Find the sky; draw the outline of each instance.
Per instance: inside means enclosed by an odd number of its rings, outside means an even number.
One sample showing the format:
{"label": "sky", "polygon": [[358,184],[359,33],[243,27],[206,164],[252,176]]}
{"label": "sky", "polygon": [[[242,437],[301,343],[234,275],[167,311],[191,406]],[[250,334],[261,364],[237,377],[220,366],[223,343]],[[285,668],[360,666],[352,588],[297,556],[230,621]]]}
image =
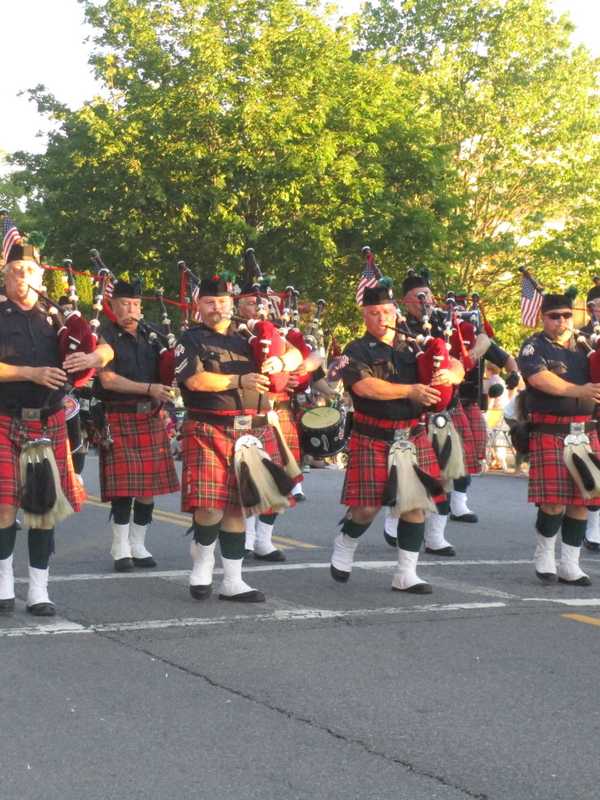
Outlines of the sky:
{"label": "sky", "polygon": [[[4,31],[17,32],[3,37],[3,74],[0,83],[0,106],[4,122],[0,127],[0,153],[21,150],[40,152],[45,149],[45,133],[48,129],[48,122],[38,114],[34,104],[18,93],[42,83],[62,102],[74,109],[99,91],[88,62],[91,50],[89,39],[91,32],[84,24],[82,8],[76,0],[18,0],[3,10]],[[600,56],[600,3],[596,0],[552,0],[552,6],[557,13],[569,12],[576,26],[575,40],[587,45],[594,55]],[[356,10],[361,0],[338,0],[339,7],[346,12]]]}

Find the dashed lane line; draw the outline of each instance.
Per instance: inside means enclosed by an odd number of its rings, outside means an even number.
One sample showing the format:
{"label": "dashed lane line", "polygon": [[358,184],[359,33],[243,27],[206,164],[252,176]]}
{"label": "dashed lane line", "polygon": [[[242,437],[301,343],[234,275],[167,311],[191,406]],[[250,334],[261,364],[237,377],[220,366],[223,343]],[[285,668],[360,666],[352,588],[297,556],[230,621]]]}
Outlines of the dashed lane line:
{"label": "dashed lane line", "polygon": [[571,613],[573,614],[562,614],[562,618],[594,626],[600,626],[600,618],[581,614]]}
{"label": "dashed lane line", "polygon": [[[153,517],[159,521],[174,525],[188,529],[191,523],[191,518],[181,513],[166,511],[161,509],[155,508],[153,512]],[[282,549],[288,549],[297,548],[309,550],[312,549],[319,549],[319,546],[296,539],[275,534],[272,540]],[[101,502],[99,497],[89,494],[85,504],[98,508],[106,509],[107,505]]]}

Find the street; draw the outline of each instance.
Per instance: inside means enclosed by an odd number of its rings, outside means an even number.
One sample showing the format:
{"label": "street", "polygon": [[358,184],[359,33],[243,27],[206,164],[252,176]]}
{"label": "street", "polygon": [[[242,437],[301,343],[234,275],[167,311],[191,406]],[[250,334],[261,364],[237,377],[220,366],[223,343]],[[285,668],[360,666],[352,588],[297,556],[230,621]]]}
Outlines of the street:
{"label": "street", "polygon": [[83,511],[59,526],[49,592],[59,615],[45,622],[25,614],[26,536],[20,533],[15,558],[18,599],[16,614],[0,618],[0,667],[3,674],[0,797],[4,800],[93,800],[100,798],[259,800],[325,799],[416,800],[479,798],[493,800],[587,800],[598,795],[600,715],[596,694],[600,661],[600,556],[583,552],[583,566],[595,583],[589,589],[541,585],[532,566],[534,509],[526,504],[527,479],[490,473],[474,480],[469,501],[481,520],[476,526],[449,522],[446,536],[456,546],[457,558],[423,557],[419,573],[433,585],[433,595],[424,597],[390,591],[396,553],[383,540],[380,516],[358,545],[356,565],[348,585],[335,584],[328,571],[331,544],[344,509],[338,503],[344,473],[336,470],[313,470],[304,481],[308,500],[278,520],[276,544],[286,550],[286,564],[249,564],[245,580],[268,595],[266,604],[247,606],[218,601],[218,590],[205,602],[193,601],[187,588],[189,557],[188,517],[179,513],[179,496],[159,497],[149,541],[158,569],[117,574],[112,571],[108,506],[98,503],[97,458],[90,456],[84,473],[90,500]]}

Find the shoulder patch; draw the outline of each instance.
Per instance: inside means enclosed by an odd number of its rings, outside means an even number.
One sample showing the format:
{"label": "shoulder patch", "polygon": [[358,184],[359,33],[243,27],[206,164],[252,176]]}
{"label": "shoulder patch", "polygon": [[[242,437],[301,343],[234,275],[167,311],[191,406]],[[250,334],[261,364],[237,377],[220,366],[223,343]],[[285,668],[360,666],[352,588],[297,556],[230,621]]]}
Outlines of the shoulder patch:
{"label": "shoulder patch", "polygon": [[535,349],[533,345],[531,344],[526,344],[522,349],[521,354],[523,357],[527,357],[531,356],[535,354]]}
{"label": "shoulder patch", "polygon": [[175,357],[179,357],[185,353],[185,347],[184,345],[180,343],[179,345],[178,343],[175,349],[174,354]]}

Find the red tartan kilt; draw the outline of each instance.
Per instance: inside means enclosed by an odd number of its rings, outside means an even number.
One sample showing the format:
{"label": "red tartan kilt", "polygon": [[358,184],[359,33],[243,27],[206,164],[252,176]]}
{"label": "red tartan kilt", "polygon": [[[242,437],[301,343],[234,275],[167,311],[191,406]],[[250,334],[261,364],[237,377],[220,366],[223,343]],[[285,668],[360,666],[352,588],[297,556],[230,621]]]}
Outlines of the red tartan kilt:
{"label": "red tartan kilt", "polygon": [[485,461],[486,457],[487,437],[487,424],[484,416],[479,406],[474,402],[464,406],[464,412],[469,422],[469,425],[472,433],[476,458],[480,461]]}
{"label": "red tartan kilt", "polygon": [[[549,504],[583,506],[600,506],[600,498],[590,499],[583,498],[564,463],[563,453],[564,449],[564,436],[538,432],[533,431],[530,437],[530,462],[528,496],[529,502],[536,504]],[[592,451],[600,458],[600,444],[596,430],[588,433]]]}
{"label": "red tartan kilt", "polygon": [[465,465],[470,475],[481,473],[481,465],[476,453],[473,435],[470,424],[463,407],[460,401],[449,413],[453,423],[462,440],[465,460]]}
{"label": "red tartan kilt", "polygon": [[157,414],[106,412],[114,444],[108,449],[99,449],[101,496],[103,502],[119,497],[150,497],[179,491],[179,483],[164,422]]}
{"label": "red tartan kilt", "polygon": [[[235,441],[248,431],[236,432],[232,429],[187,419],[182,428],[182,458],[183,464],[181,509],[189,513],[198,508],[241,512],[239,492],[233,464],[234,448]],[[251,434],[261,440],[266,452],[276,464],[283,465],[273,428],[267,427],[251,431]]]}
{"label": "red tartan kilt", "polygon": [[278,416],[282,433],[286,443],[290,449],[297,463],[300,464],[301,458],[300,442],[297,423],[294,415],[290,409],[282,408],[276,411]]}
{"label": "red tartan kilt", "polygon": [[19,421],[7,416],[0,416],[0,504],[15,507],[20,506],[20,495],[21,491],[19,469],[19,460],[21,451],[19,426],[25,430],[28,439],[36,439],[44,435],[51,439],[63,492],[74,510],[79,512],[86,498],[86,493],[76,477],[74,472],[68,440],[64,409],[49,417],[43,427],[40,421]]}
{"label": "red tartan kilt", "polygon": [[[348,506],[362,506],[381,507],[388,474],[388,455],[391,444],[353,431],[348,444],[348,461],[342,494],[341,503]],[[418,465],[424,471],[436,479],[442,478],[436,457],[425,429],[421,429],[415,436],[411,436],[411,441],[416,445]]]}

